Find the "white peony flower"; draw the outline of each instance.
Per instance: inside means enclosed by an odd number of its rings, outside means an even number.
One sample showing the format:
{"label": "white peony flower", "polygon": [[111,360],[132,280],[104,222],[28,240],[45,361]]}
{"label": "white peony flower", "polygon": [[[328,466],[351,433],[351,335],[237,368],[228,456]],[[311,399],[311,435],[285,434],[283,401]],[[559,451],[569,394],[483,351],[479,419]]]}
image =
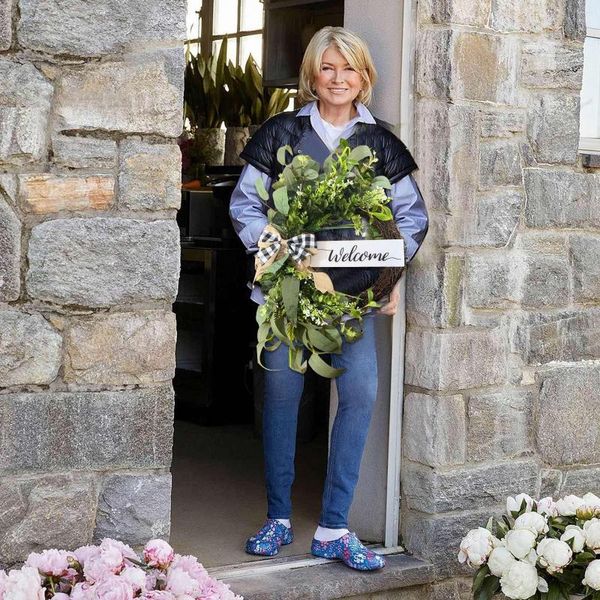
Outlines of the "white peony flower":
{"label": "white peony flower", "polygon": [[520,494],[515,497],[508,497],[506,503],[506,508],[508,513],[516,512],[520,511],[523,500],[525,500],[526,504],[525,512],[530,512],[532,509],[534,500],[529,495],[525,494]]}
{"label": "white peony flower", "polygon": [[518,517],[515,521],[513,529],[526,529],[532,531],[536,536],[541,533],[548,533],[549,528],[545,517],[536,512],[527,512],[529,513],[524,513]]}
{"label": "white peony flower", "polygon": [[39,571],[35,568],[30,566],[24,566],[18,570],[11,570],[6,577],[4,577],[2,582],[3,592],[2,600],[44,600],[45,596],[45,591],[41,583],[41,579]]}
{"label": "white peony flower", "polygon": [[584,523],[583,528],[584,533],[586,538],[586,546],[590,549],[596,553],[600,553],[600,519],[596,518],[592,518]]}
{"label": "white peony flower", "polygon": [[517,559],[524,559],[535,545],[537,535],[526,529],[519,529],[508,531],[504,539],[505,539],[507,548]]}
{"label": "white peony flower", "polygon": [[549,587],[547,581],[541,577],[539,575],[538,577],[538,584],[537,588],[540,592],[545,593],[549,592]]}
{"label": "white peony flower", "polygon": [[514,561],[505,572],[500,581],[501,588],[504,595],[513,600],[526,600],[535,594],[538,588],[538,578],[537,569],[533,566],[527,563],[520,561]]}
{"label": "white peony flower", "polygon": [[458,555],[458,559],[462,564],[466,561],[469,566],[474,567],[480,566],[485,563],[492,550],[494,542],[498,540],[493,536],[489,530],[481,527],[477,529],[470,530],[463,539],[460,545],[460,550]]}
{"label": "white peony flower", "polygon": [[583,549],[586,541],[586,537],[583,529],[578,526],[574,525],[567,525],[565,531],[561,536],[559,540],[566,542],[571,539],[573,540],[573,552],[581,552]]}
{"label": "white peony flower", "polygon": [[584,504],[590,507],[595,508],[600,508],[600,498],[594,494],[590,492],[587,492],[582,498]]}
{"label": "white peony flower", "polygon": [[540,565],[544,567],[548,573],[552,574],[562,572],[564,567],[571,562],[573,552],[567,543],[563,541],[551,538],[545,538],[538,543],[537,549]]}
{"label": "white peony flower", "polygon": [[600,517],[600,500],[597,496],[592,493],[586,493],[582,498],[582,504],[578,508],[576,513],[578,518],[583,520],[587,520],[596,517]]}
{"label": "white peony flower", "polygon": [[540,499],[537,503],[537,513],[544,514],[548,516],[557,516],[558,513],[556,508],[556,504],[551,497],[547,497]]}
{"label": "white peony flower", "polygon": [[538,555],[535,549],[531,549],[527,556],[523,559],[526,562],[533,565],[534,566],[536,566],[538,557]]}
{"label": "white peony flower", "polygon": [[563,516],[572,516],[576,514],[577,509],[584,503],[583,499],[577,496],[573,495],[569,495],[564,498],[560,499],[556,503],[556,508],[558,515]]}
{"label": "white peony flower", "polygon": [[516,560],[512,554],[504,547],[497,547],[492,550],[488,560],[488,566],[492,574],[498,577],[502,577],[507,568]]}
{"label": "white peony flower", "polygon": [[600,560],[597,559],[590,562],[586,569],[582,583],[586,585],[595,590],[600,590]]}

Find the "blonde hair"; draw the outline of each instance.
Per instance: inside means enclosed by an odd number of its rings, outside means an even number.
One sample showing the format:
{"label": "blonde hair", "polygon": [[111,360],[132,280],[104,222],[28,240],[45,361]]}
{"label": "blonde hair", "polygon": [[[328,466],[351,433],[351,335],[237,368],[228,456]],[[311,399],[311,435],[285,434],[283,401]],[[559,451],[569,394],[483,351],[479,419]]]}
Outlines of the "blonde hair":
{"label": "blonde hair", "polygon": [[311,39],[305,51],[300,69],[298,99],[299,104],[305,104],[319,98],[313,90],[313,83],[320,70],[322,55],[328,47],[333,46],[342,54],[348,63],[361,75],[363,82],[363,88],[356,98],[366,106],[371,102],[373,87],[377,78],[377,73],[369,50],[364,40],[353,32],[342,27],[326,26],[315,33]]}

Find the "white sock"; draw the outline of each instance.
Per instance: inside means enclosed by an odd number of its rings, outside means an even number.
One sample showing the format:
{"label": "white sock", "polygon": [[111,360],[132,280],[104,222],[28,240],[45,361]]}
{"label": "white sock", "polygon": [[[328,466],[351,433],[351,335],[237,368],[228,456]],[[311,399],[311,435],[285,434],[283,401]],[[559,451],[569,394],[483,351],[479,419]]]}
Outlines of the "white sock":
{"label": "white sock", "polygon": [[314,538],[319,541],[332,541],[338,539],[347,533],[349,533],[349,530],[345,528],[327,528],[318,526],[314,535]]}
{"label": "white sock", "polygon": [[291,524],[290,519],[276,519],[276,520],[284,525],[288,528],[292,527],[291,526]]}

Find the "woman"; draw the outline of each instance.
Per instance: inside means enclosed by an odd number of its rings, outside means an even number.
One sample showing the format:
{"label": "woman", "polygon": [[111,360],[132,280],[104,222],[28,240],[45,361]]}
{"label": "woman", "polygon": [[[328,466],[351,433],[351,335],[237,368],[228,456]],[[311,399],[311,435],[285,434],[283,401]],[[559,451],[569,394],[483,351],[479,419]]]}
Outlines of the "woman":
{"label": "woman", "polygon": [[[427,231],[427,215],[423,200],[411,173],[417,166],[403,143],[367,110],[377,74],[365,41],[349,30],[339,27],[325,27],[315,34],[307,47],[301,66],[298,99],[304,106],[298,111],[280,113],[267,121],[250,140],[241,155],[246,163],[231,200],[230,214],[236,230],[249,252],[255,252],[260,235],[267,223],[266,210],[255,190],[254,183],[260,176],[268,190],[282,168],[276,159],[277,149],[288,143],[296,153],[309,154],[320,163],[345,137],[352,147],[366,144],[375,150],[379,159],[375,170],[389,178],[392,184],[390,205],[397,225],[405,240],[408,261],[414,256]],[[372,571],[385,566],[383,557],[365,548],[355,534],[349,531],[347,519],[359,473],[359,469],[377,390],[376,342],[374,328],[375,314],[394,315],[399,300],[399,284],[396,284],[388,300],[378,312],[366,315],[363,321],[363,336],[355,343],[344,343],[341,355],[330,355],[333,367],[347,369],[337,380],[339,403],[331,434],[328,464],[320,518],[311,547],[312,555],[340,560],[352,568]],[[293,541],[291,521],[291,487],[293,482],[297,415],[303,388],[303,375],[289,369],[287,347],[281,345],[276,351],[264,353],[265,373],[265,392],[263,414],[263,438],[268,505],[267,520],[261,529],[247,540],[246,552],[273,557],[280,547]],[[261,304],[262,296],[258,287],[253,287],[252,298]]]}

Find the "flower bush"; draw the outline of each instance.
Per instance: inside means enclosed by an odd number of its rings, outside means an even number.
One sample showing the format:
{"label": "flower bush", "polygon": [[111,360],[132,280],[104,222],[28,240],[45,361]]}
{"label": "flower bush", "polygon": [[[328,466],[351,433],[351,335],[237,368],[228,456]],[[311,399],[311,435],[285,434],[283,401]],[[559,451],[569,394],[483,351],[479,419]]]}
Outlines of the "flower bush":
{"label": "flower bush", "polygon": [[486,526],[469,531],[460,544],[459,561],[477,569],[473,583],[473,597],[477,600],[487,600],[500,591],[505,597],[516,600],[567,600],[573,595],[579,595],[585,600],[600,600],[600,541],[600,498],[589,492],[581,497],[570,495],[555,501],[550,496],[537,501],[525,494],[507,498],[506,512],[499,521],[491,516]]}
{"label": "flower bush", "polygon": [[168,543],[159,539],[150,540],[146,545],[141,559],[127,544],[106,537],[98,546],[83,546],[71,552],[63,550],[51,549],[29,555],[23,567],[9,572],[0,571],[0,600],[64,600],[69,598],[76,600],[132,600],[136,598],[143,600],[243,600],[241,596],[234,594],[227,585],[211,577],[195,557],[176,554]]}

